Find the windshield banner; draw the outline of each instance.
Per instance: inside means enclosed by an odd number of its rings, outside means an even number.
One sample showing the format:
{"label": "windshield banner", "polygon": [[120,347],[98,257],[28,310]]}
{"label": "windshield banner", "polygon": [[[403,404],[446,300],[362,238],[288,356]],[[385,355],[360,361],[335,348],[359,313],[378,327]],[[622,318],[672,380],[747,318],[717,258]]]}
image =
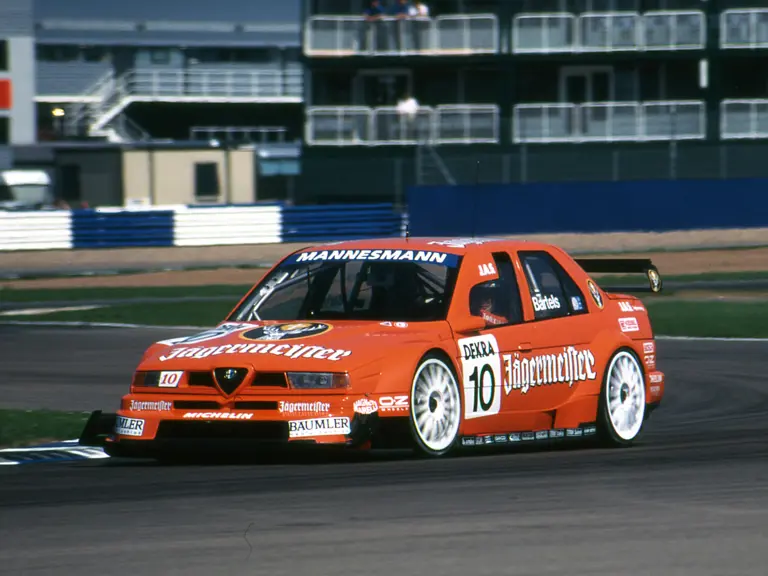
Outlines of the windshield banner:
{"label": "windshield banner", "polygon": [[333,250],[301,252],[293,255],[286,259],[285,264],[293,264],[305,262],[334,261],[396,261],[419,262],[454,267],[458,265],[459,255],[440,252],[417,250],[390,250],[376,249],[374,250]]}

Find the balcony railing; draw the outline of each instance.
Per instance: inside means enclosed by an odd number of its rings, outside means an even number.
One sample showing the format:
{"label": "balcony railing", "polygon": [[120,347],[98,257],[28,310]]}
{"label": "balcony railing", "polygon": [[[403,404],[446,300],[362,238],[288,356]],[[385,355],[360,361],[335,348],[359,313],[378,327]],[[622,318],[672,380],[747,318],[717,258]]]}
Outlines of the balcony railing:
{"label": "balcony railing", "polygon": [[724,49],[751,49],[768,47],[768,9],[760,8],[734,9],[722,12],[720,16],[720,47]]}
{"label": "balcony railing", "polygon": [[577,27],[575,15],[567,13],[539,13],[537,14],[521,14],[515,17],[512,38],[514,53],[551,53],[572,52],[577,43],[575,39]]}
{"label": "balcony railing", "polygon": [[696,50],[703,49],[706,45],[706,20],[704,14],[700,11],[665,11],[650,11],[643,14],[643,33],[644,49],[648,51],[653,50],[663,51],[678,50]]}
{"label": "balcony railing", "polygon": [[288,131],[286,127],[254,126],[194,126],[190,128],[189,135],[190,140],[218,141],[228,143],[258,143],[262,144],[269,143],[283,143],[287,141],[287,135]]}
{"label": "balcony railing", "polygon": [[754,99],[752,100],[723,100],[720,105],[720,138],[725,139],[763,139],[768,138],[768,99]]}
{"label": "balcony railing", "polygon": [[577,16],[569,13],[542,13],[520,14],[513,19],[512,52],[517,53],[582,53],[632,51],[667,51],[704,49],[706,42],[705,15],[700,11],[655,11],[642,14],[635,12],[586,12]]}
{"label": "balcony railing", "polygon": [[395,107],[382,107],[374,108],[350,106],[332,107],[310,107],[307,112],[308,117],[305,129],[305,140],[308,145],[350,146],[414,145],[426,142],[433,145],[456,144],[499,143],[499,108],[494,105],[443,105],[435,108],[421,106],[414,115],[404,114]]}
{"label": "balcony railing", "polygon": [[703,101],[654,101],[650,102],[609,102],[578,104],[565,103],[523,104],[514,107],[513,138],[515,143],[560,143],[685,140],[704,139],[706,134],[706,119]]}
{"label": "balcony railing", "polygon": [[122,77],[117,89],[123,97],[130,96],[148,99],[201,101],[206,99],[235,101],[239,100],[272,102],[301,101],[303,94],[303,85],[302,72],[298,70],[238,70],[234,69],[220,70],[199,70],[195,69],[173,70],[144,70],[139,69],[131,71]]}
{"label": "balcony railing", "polygon": [[585,13],[578,17],[578,37],[580,52],[597,52],[632,51],[639,50],[642,44],[641,29],[641,18],[638,13],[626,12],[608,12],[604,13]]}
{"label": "balcony railing", "polygon": [[388,18],[368,22],[361,16],[341,16],[337,15],[313,16],[306,23],[304,33],[304,53],[309,56],[333,56],[337,57],[357,55],[374,56],[418,55],[453,55],[495,53],[499,51],[499,29],[497,17],[491,14],[441,16],[433,19],[422,17],[404,19]]}

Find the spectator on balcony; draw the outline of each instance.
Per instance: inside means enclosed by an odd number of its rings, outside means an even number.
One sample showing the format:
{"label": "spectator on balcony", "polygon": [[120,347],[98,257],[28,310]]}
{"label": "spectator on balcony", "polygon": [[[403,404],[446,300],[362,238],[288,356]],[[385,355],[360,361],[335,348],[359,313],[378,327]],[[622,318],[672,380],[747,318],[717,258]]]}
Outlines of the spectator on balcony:
{"label": "spectator on balcony", "polygon": [[429,9],[426,4],[422,2],[417,0],[413,6],[411,10],[411,15],[416,17],[429,18]]}
{"label": "spectator on balcony", "polygon": [[397,133],[390,136],[395,139],[415,140],[419,142],[423,141],[428,135],[424,130],[424,118],[419,117],[420,104],[412,95],[408,94],[399,101],[396,108],[398,115],[398,123],[395,129]]}
{"label": "spectator on balcony", "polygon": [[381,40],[385,35],[380,33],[383,24],[382,20],[386,15],[386,11],[379,0],[371,0],[369,7],[365,9],[364,13],[365,21],[360,31],[359,45],[363,51],[371,49],[376,50],[380,48]]}
{"label": "spectator on balcony", "polygon": [[397,2],[393,9],[393,16],[396,18],[394,34],[398,51],[406,50],[420,50],[420,32],[422,24],[418,21],[412,19],[419,17],[419,7],[409,0],[396,0]]}
{"label": "spectator on balcony", "polygon": [[413,23],[411,34],[415,51],[421,51],[422,47],[421,38],[421,34],[423,30],[429,31],[429,10],[427,6],[419,0],[409,6],[409,17],[416,19]]}
{"label": "spectator on balcony", "polygon": [[384,8],[381,4],[380,0],[371,0],[370,5],[364,12],[367,21],[371,22],[379,20],[387,14]]}
{"label": "spectator on balcony", "polygon": [[399,20],[402,20],[407,18],[411,15],[412,3],[408,0],[398,0],[392,10],[392,15]]}

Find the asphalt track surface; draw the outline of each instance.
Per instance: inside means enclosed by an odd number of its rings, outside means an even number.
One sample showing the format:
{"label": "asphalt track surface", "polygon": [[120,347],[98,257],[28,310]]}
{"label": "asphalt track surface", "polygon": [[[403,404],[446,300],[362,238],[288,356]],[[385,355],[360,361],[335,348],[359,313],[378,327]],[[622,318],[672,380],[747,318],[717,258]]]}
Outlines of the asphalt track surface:
{"label": "asphalt track surface", "polygon": [[[400,454],[306,462],[295,458],[245,464],[167,466],[119,460],[3,467],[0,471],[0,574],[214,574],[323,575],[327,574],[499,576],[503,575],[766,574],[768,563],[768,387],[763,379],[768,342],[660,341],[657,360],[669,379],[664,406],[652,416],[641,442],[629,450],[589,448],[525,451],[426,461]],[[164,331],[0,327],[0,398],[18,406],[43,404],[64,408],[114,407],[135,362],[147,342],[170,335]]]}

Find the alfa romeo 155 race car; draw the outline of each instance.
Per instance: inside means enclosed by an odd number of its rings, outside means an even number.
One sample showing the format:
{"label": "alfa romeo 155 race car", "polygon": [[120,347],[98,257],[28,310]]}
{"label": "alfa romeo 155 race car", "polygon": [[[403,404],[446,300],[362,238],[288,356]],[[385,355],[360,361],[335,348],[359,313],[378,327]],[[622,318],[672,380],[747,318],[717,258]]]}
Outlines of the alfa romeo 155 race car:
{"label": "alfa romeo 155 race car", "polygon": [[643,291],[660,292],[662,279],[649,259],[576,259],[550,244],[508,240],[399,238],[342,242],[302,249],[282,258],[243,298],[220,325],[196,334],[157,342],[145,352],[116,414],[93,413],[83,432],[81,444],[102,445],[110,456],[156,457],[185,443],[248,441],[266,445],[335,445],[362,449],[411,447],[428,456],[442,456],[460,448],[595,436],[611,445],[627,446],[637,439],[650,413],[664,398],[665,377],[657,368],[655,339],[646,309],[637,297],[602,289],[589,273],[644,273],[649,281]]}

